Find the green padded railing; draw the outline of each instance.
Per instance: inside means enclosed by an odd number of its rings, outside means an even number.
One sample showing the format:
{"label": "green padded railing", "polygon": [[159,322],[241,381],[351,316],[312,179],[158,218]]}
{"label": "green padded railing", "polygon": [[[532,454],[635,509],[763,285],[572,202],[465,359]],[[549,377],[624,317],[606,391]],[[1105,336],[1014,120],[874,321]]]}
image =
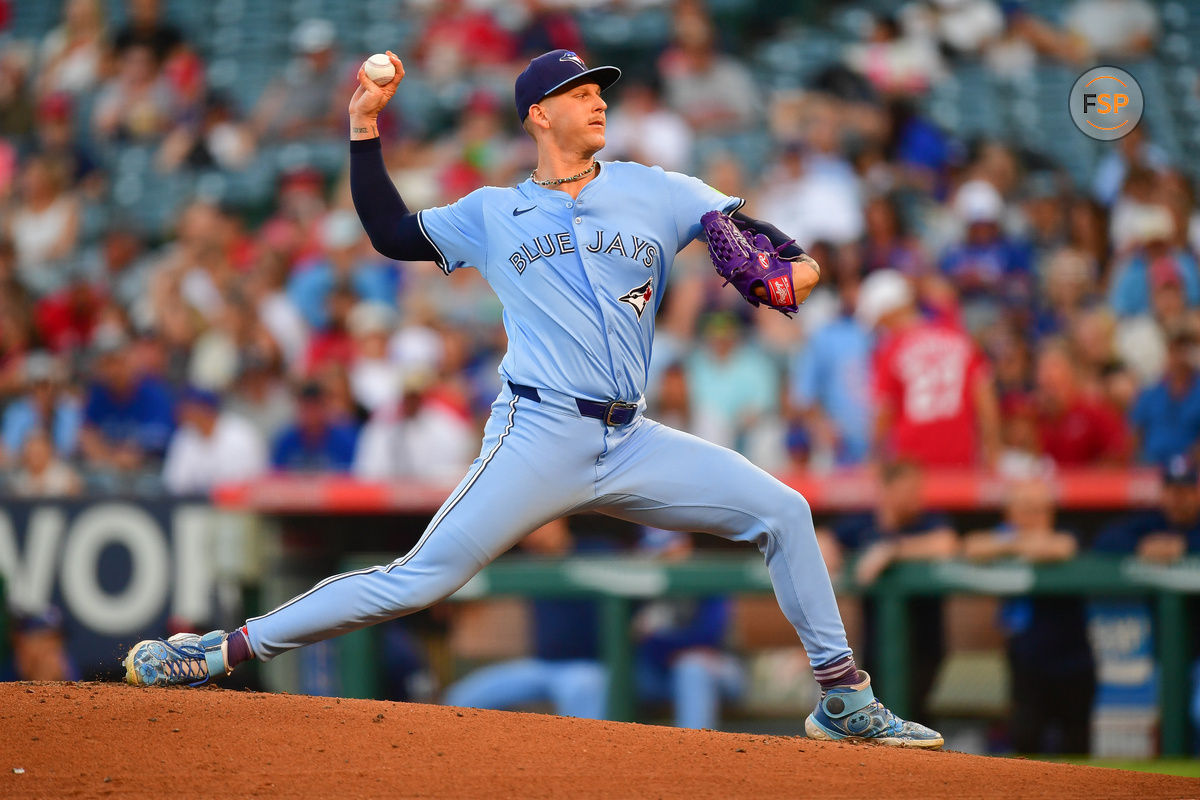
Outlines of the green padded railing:
{"label": "green padded railing", "polygon": [[[853,585],[851,568],[834,584],[840,594],[870,594],[876,598],[880,616],[877,646],[881,668],[874,678],[879,693],[900,716],[908,715],[906,642],[908,629],[907,599],[914,596],[973,594],[996,596],[1051,594],[1099,597],[1142,596],[1154,601],[1161,693],[1163,755],[1186,755],[1188,739],[1188,629],[1186,595],[1200,594],[1200,559],[1191,558],[1170,566],[1151,565],[1131,558],[1086,555],[1065,563],[1036,566],[1010,561],[981,566],[960,561],[895,564],[869,589]],[[648,598],[771,593],[768,573],[759,555],[700,555],[683,562],[669,563],[636,557],[575,557],[555,560],[524,557],[501,558],[487,567],[448,600],[465,601],[498,596],[595,598],[601,607],[601,652],[610,669],[610,718],[621,720],[633,719],[632,646],[629,629],[634,602]],[[375,642],[368,628],[339,639],[343,694],[353,697],[375,697],[377,685]],[[342,561],[345,571],[391,562],[393,556],[364,554]]]}

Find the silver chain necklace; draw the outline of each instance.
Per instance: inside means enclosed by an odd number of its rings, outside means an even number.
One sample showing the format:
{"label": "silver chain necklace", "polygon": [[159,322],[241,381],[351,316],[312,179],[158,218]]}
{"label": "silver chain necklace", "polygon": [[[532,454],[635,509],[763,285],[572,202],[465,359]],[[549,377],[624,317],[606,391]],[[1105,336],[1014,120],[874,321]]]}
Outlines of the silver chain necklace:
{"label": "silver chain necklace", "polygon": [[592,164],[586,169],[575,175],[567,177],[544,180],[538,180],[535,176],[536,170],[530,173],[530,180],[536,184],[545,187],[554,186],[580,180],[596,170],[598,162],[594,159]]}

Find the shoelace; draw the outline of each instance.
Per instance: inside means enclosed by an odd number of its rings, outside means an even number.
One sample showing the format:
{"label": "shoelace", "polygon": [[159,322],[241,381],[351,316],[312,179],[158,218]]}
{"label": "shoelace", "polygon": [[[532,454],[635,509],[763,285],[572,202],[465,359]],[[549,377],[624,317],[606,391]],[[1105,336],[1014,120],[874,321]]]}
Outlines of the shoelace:
{"label": "shoelace", "polygon": [[162,659],[162,668],[173,678],[198,679],[188,685],[192,686],[198,686],[208,681],[207,665],[203,649],[197,645],[174,645],[167,642],[161,643],[179,659]]}

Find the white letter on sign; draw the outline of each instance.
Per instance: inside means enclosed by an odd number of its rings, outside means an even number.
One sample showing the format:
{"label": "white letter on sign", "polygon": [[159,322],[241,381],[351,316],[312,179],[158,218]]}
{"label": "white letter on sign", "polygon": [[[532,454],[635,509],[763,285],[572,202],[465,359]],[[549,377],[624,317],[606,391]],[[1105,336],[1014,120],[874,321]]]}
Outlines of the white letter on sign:
{"label": "white letter on sign", "polygon": [[[133,505],[113,503],[92,506],[77,517],[68,534],[61,574],[61,586],[65,601],[74,616],[96,632],[113,635],[136,631],[148,625],[163,609],[166,601],[171,566],[164,532],[147,512]],[[129,551],[131,559],[131,575],[127,586],[119,594],[109,595],[99,584],[97,568],[100,554],[110,544],[122,545]]]}

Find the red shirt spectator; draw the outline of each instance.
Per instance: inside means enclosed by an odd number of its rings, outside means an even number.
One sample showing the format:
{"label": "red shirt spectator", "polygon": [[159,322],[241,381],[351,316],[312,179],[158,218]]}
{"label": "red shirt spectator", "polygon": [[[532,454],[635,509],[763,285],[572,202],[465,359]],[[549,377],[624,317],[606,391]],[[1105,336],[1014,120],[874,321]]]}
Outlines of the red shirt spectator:
{"label": "red shirt spectator", "polygon": [[971,339],[960,330],[941,323],[920,321],[886,338],[875,353],[874,378],[880,404],[891,408],[894,416],[889,448],[894,456],[929,466],[966,466],[976,463],[978,444],[973,393],[976,382],[990,378],[987,364]]}
{"label": "red shirt spectator", "polygon": [[860,289],[858,315],[863,324],[879,328],[880,342],[873,359],[873,380],[879,413],[876,441],[885,456],[912,461],[927,466],[968,466],[977,463],[981,449],[989,462],[998,450],[998,411],[989,368],[979,349],[961,329],[943,322],[925,320],[916,312],[909,283],[895,270],[880,270],[868,277]]}
{"label": "red shirt spectator", "polygon": [[1051,341],[1043,349],[1038,358],[1037,377],[1038,430],[1042,452],[1061,466],[1076,466],[1126,462],[1129,456],[1131,440],[1125,420],[1113,406],[1102,397],[1087,395],[1080,384],[1075,363],[1069,351],[1060,344]]}

